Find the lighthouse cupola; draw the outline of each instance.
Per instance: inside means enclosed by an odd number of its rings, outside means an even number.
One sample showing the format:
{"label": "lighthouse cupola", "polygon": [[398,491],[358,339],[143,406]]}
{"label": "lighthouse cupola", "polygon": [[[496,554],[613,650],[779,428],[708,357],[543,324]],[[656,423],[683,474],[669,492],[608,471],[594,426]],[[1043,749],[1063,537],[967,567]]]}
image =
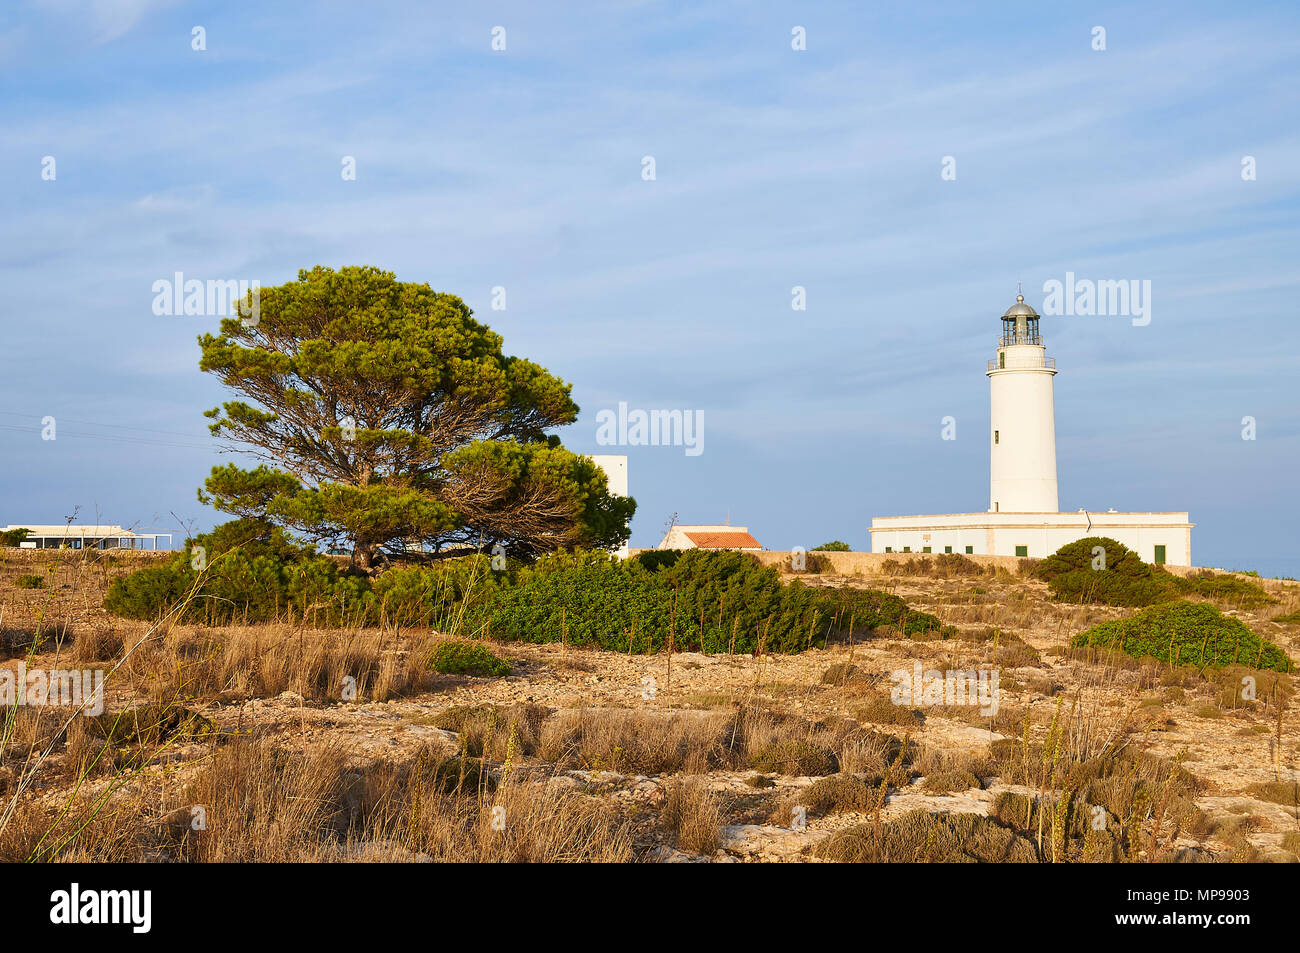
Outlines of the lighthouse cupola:
{"label": "lighthouse cupola", "polygon": [[1005,347],[1020,344],[1042,345],[1042,341],[1039,332],[1039,315],[1031,306],[1025,303],[1023,294],[1018,294],[1016,304],[1012,305],[1002,316],[1003,330],[1000,344]]}

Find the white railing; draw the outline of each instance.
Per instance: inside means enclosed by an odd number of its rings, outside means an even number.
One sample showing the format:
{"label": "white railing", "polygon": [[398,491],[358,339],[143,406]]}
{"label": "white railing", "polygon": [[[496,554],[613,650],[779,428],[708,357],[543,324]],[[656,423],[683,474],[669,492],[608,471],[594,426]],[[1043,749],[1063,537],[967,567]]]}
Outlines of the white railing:
{"label": "white railing", "polygon": [[1036,369],[1050,369],[1055,370],[1056,366],[1054,358],[1044,357],[1042,358],[1017,358],[1009,361],[995,360],[987,362],[987,371],[991,372],[995,370]]}

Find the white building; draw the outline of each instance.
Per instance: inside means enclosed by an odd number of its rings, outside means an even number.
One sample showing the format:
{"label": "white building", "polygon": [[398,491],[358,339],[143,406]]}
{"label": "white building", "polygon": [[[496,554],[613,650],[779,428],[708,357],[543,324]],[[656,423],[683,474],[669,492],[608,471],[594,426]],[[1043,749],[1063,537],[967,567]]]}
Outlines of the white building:
{"label": "white building", "polygon": [[[606,474],[608,490],[611,495],[627,497],[629,488],[628,471],[628,455],[607,454],[589,455],[589,459]],[[621,558],[626,559],[629,554],[629,548],[626,541],[615,552]]]}
{"label": "white building", "polygon": [[691,549],[695,548],[721,550],[762,551],[762,546],[749,532],[747,527],[721,524],[672,525],[657,547],[659,549]]}
{"label": "white building", "polygon": [[58,548],[84,549],[145,548],[158,549],[160,538],[168,538],[167,549],[172,547],[172,533],[137,533],[116,525],[40,524],[13,524],[0,530],[6,532],[22,528],[29,530],[27,538],[19,544],[21,548],[35,549]]}
{"label": "white building", "polygon": [[991,402],[990,441],[990,505],[988,513],[975,513],[873,518],[871,530],[872,553],[948,553],[1044,557],[1076,539],[1104,535],[1125,544],[1147,562],[1191,565],[1190,523],[1187,512],[1119,513],[1114,511],[1059,513],[1055,444],[1053,379],[1057,371],[1054,359],[1047,357],[1038,326],[1039,316],[1018,294],[1017,301],[1002,317],[1003,328],[995,359],[987,363]]}

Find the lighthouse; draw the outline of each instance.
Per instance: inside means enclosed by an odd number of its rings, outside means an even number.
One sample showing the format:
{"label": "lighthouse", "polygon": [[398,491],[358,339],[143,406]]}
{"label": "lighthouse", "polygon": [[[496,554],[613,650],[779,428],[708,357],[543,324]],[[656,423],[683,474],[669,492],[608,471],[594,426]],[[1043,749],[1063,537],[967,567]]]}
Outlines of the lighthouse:
{"label": "lighthouse", "polygon": [[1002,316],[1002,330],[994,360],[988,362],[987,373],[990,383],[990,512],[1031,513],[1058,513],[1058,491],[1055,442],[1053,377],[1057,373],[1054,359],[1048,357],[1039,330],[1039,314],[1018,293],[1016,302]]}
{"label": "lighthouse", "polygon": [[[989,451],[990,455],[989,509],[983,513],[949,511],[930,515],[874,517],[870,529],[872,553],[956,554],[1043,558],[1072,541],[1095,536],[1115,538],[1151,563],[1191,566],[1191,524],[1187,511],[1121,512],[1105,506],[1059,513],[1054,416],[1055,360],[1048,357],[1039,329],[1039,314],[1018,293],[1016,301],[1001,317],[1002,327],[994,358],[986,363],[990,389]],[[960,491],[974,501],[982,489],[973,486]],[[1073,492],[1085,501],[1092,491],[1086,485]]]}

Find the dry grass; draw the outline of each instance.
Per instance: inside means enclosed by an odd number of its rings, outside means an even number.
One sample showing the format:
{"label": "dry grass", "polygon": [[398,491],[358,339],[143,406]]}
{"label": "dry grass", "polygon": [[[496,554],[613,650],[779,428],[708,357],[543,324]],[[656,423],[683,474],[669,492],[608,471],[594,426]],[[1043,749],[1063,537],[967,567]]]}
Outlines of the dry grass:
{"label": "dry grass", "polygon": [[735,735],[735,716],[725,712],[665,712],[612,709],[583,709],[563,712],[542,726],[539,750],[540,757],[558,766],[646,774],[701,773],[716,765],[729,763]]}
{"label": "dry grass", "polygon": [[878,779],[872,779],[872,784],[852,774],[840,773],[821,778],[797,795],[796,802],[817,813],[865,812],[877,809],[882,804],[883,790]]}
{"label": "dry grass", "polygon": [[722,813],[718,797],[696,779],[677,779],[669,784],[660,817],[663,829],[672,834],[679,849],[695,854],[710,855],[721,847]]}
{"label": "dry grass", "polygon": [[923,811],[914,811],[884,825],[862,824],[840,832],[819,844],[815,854],[822,859],[844,862],[991,862],[1032,863],[1038,860],[1033,844],[991,818],[970,814],[934,814]]}
{"label": "dry grass", "polygon": [[240,738],[214,751],[196,779],[181,791],[174,791],[162,807],[137,794],[120,791],[106,800],[85,794],[61,817],[59,808],[31,805],[0,833],[0,860],[51,859],[105,862],[165,859],[211,862],[295,862],[357,859],[496,862],[626,861],[632,859],[632,843],[627,824],[593,798],[556,790],[544,780],[508,777],[493,785],[449,785],[446,758],[428,749],[404,763],[357,759],[344,749],[327,746],[308,753],[287,750],[267,738]]}

